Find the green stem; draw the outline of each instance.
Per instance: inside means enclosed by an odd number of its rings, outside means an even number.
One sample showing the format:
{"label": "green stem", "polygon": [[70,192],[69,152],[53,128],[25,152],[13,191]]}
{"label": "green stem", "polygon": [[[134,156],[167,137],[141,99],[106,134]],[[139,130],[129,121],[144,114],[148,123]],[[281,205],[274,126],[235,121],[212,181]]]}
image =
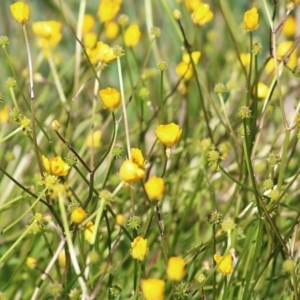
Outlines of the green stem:
{"label": "green stem", "polygon": [[16,134],[20,131],[22,131],[23,127],[21,126],[19,127],[15,130],[6,136],[1,139],[0,140],[0,144],[7,140]]}
{"label": "green stem", "polygon": [[120,61],[120,57],[118,55],[117,59],[118,71],[120,87],[122,104],[123,114],[124,123],[125,129],[126,140],[128,156],[128,159],[131,159],[131,150],[130,143],[129,130],[127,116],[126,104],[125,102],[124,89],[123,82],[121,65]]}
{"label": "green stem", "polygon": [[283,178],[286,167],[287,154],[289,145],[290,134],[290,130],[287,129],[285,133],[285,137],[284,141],[283,148],[281,156],[281,162],[280,164],[278,177],[277,188],[280,192],[282,187],[283,182]]}

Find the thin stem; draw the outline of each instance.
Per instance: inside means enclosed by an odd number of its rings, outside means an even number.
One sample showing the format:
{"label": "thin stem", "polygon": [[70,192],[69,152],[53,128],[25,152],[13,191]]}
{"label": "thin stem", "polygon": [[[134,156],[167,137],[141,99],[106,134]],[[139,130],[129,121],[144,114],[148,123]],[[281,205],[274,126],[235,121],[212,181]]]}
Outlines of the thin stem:
{"label": "thin stem", "polygon": [[23,127],[21,126],[19,127],[15,130],[6,136],[1,139],[0,140],[0,144],[7,140],[16,134],[20,131],[22,131]]}
{"label": "thin stem", "polygon": [[117,62],[119,79],[121,95],[122,107],[123,111],[123,115],[125,130],[126,140],[127,146],[128,158],[131,159],[131,151],[130,142],[129,131],[127,115],[125,99],[124,93],[124,89],[123,82],[121,65],[120,61],[120,57],[118,55],[117,60]]}
{"label": "thin stem", "polygon": [[285,172],[286,166],[287,155],[289,144],[290,134],[290,130],[286,130],[285,135],[284,143],[283,144],[283,148],[281,156],[281,162],[279,168],[278,180],[277,185],[277,189],[280,191],[282,187],[283,181],[283,177]]}

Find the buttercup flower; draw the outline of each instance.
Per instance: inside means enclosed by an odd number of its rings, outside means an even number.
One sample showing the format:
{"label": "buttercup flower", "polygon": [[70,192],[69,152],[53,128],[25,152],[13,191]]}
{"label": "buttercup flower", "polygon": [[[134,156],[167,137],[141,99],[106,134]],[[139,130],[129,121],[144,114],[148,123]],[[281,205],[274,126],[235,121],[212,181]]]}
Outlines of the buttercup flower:
{"label": "buttercup flower", "polygon": [[171,124],[163,125],[158,125],[155,131],[156,135],[160,142],[167,146],[167,147],[171,147],[175,144],[177,143],[180,138],[182,133],[182,129],[180,129],[178,125],[174,123],[169,123]]}
{"label": "buttercup flower", "polygon": [[124,215],[120,214],[116,215],[116,221],[117,225],[122,226],[124,226],[125,222],[125,218]]}
{"label": "buttercup flower", "polygon": [[98,15],[100,22],[104,23],[112,20],[116,15],[120,9],[120,6],[122,1],[120,0],[102,0],[99,5],[98,10]]}
{"label": "buttercup flower", "polygon": [[139,41],[141,37],[141,32],[138,25],[136,24],[132,24],[125,30],[124,37],[124,42],[126,46],[131,47],[135,47]]}
{"label": "buttercup flower", "polygon": [[240,53],[240,58],[243,65],[243,66],[248,67],[250,63],[251,56],[250,53]]}
{"label": "buttercup flower", "polygon": [[191,11],[195,11],[200,4],[201,4],[201,0],[185,0],[185,4],[188,10]]}
{"label": "buttercup flower", "polygon": [[124,181],[128,183],[133,183],[138,181],[144,178],[145,174],[145,171],[142,169],[135,163],[130,160],[125,160],[122,164],[119,171],[120,178]]}
{"label": "buttercup flower", "polygon": [[258,82],[258,86],[257,97],[260,99],[265,99],[267,96],[269,92],[269,90],[268,86],[261,82]]}
{"label": "buttercup flower", "polygon": [[95,24],[95,20],[93,16],[90,14],[85,14],[83,19],[82,30],[82,34],[84,35],[92,31],[93,28]]}
{"label": "buttercup flower", "polygon": [[143,294],[146,300],[163,300],[164,298],[165,283],[163,280],[154,278],[150,278],[148,279],[142,280],[141,287]]}
{"label": "buttercup flower", "polygon": [[281,42],[277,47],[277,55],[279,59],[284,59],[285,55],[288,55],[289,57],[289,58],[286,64],[291,69],[297,66],[297,49],[295,49],[290,55],[290,50],[293,45],[293,42],[291,41],[283,41],[285,42]]}
{"label": "buttercup flower", "polygon": [[1,109],[0,110],[0,123],[5,123],[9,121],[9,107],[10,106],[6,105]]}
{"label": "buttercup flower", "polygon": [[99,146],[102,134],[100,130],[97,130],[92,133],[92,134],[87,137],[86,142],[85,142],[88,147],[97,147]]}
{"label": "buttercup flower", "polygon": [[[86,34],[85,35],[83,39],[83,42],[85,46],[85,47],[89,49],[89,51],[95,47],[97,40],[97,36],[94,32],[90,32]],[[95,53],[95,50],[94,51]]]}
{"label": "buttercup flower", "polygon": [[29,21],[30,17],[30,13],[29,6],[25,3],[21,2],[17,2],[11,5],[10,6],[10,10],[13,17],[15,21],[21,24],[23,24]]}
{"label": "buttercup flower", "polygon": [[287,37],[290,38],[294,37],[294,36],[296,32],[297,27],[297,23],[295,17],[291,16],[288,16],[284,24],[282,29],[282,33]]}
{"label": "buttercup flower", "polygon": [[62,37],[61,31],[62,23],[56,21],[50,20],[52,21],[46,21],[34,22],[32,25],[32,29],[35,34],[40,37],[39,43],[39,47],[43,49],[51,48],[55,48],[57,44],[58,44]]}
{"label": "buttercup flower", "polygon": [[131,158],[132,162],[133,162],[138,165],[139,168],[144,169],[145,167],[145,160],[142,153],[140,149],[136,148],[131,148]]}
{"label": "buttercup flower", "polygon": [[[182,61],[177,65],[176,69],[176,73],[180,76],[184,76],[184,80],[187,81],[192,78],[193,74],[193,68],[190,62],[190,57],[188,53],[184,53],[182,57]],[[191,53],[192,58],[194,63],[196,64],[198,63],[201,56],[201,52],[199,51],[195,51]]]}
{"label": "buttercup flower", "polygon": [[70,166],[62,160],[63,159],[59,156],[52,158],[49,159],[43,155],[42,158],[43,164],[46,170],[50,175],[59,176],[65,176],[67,175],[70,168]]}
{"label": "buttercup flower", "polygon": [[92,239],[94,230],[94,225],[92,221],[89,221],[85,226],[84,233],[84,237],[87,242],[91,244],[92,243]]}
{"label": "buttercup flower", "polygon": [[217,270],[224,275],[227,275],[232,273],[233,272],[232,261],[232,255],[230,254],[225,255],[224,257],[220,255],[216,254],[214,254],[214,259],[217,264],[219,264]]}
{"label": "buttercup flower", "polygon": [[118,108],[121,102],[121,98],[120,94],[116,89],[108,87],[108,88],[100,90],[99,92],[99,96],[101,100],[103,107],[110,110],[111,111],[113,111]]}
{"label": "buttercup flower", "polygon": [[168,261],[167,272],[168,278],[171,280],[176,281],[180,281],[185,275],[185,262],[183,258],[181,257],[170,257]]}
{"label": "buttercup flower", "polygon": [[143,239],[143,238],[139,236],[134,239],[134,240],[131,244],[131,254],[133,258],[139,260],[143,261],[145,257],[148,254],[148,250],[147,239]]}
{"label": "buttercup flower", "polygon": [[259,26],[259,15],[256,7],[253,7],[252,9],[245,12],[244,17],[243,24],[244,22],[244,28],[247,30],[251,31],[256,30]]}
{"label": "buttercup flower", "polygon": [[105,28],[104,32],[107,39],[112,40],[114,40],[117,36],[119,32],[119,27],[118,23],[114,21],[110,21],[105,24]]}
{"label": "buttercup flower", "polygon": [[152,176],[145,184],[144,186],[147,194],[150,200],[160,200],[162,197],[165,191],[165,184],[163,178],[155,176]]}
{"label": "buttercup flower", "polygon": [[97,43],[96,50],[96,58],[98,62],[102,63],[107,64],[117,59],[113,52],[113,48],[112,48],[106,44],[101,41]]}
{"label": "buttercup flower", "polygon": [[74,223],[79,224],[84,220],[86,216],[86,212],[83,208],[79,207],[77,208],[76,208],[72,211],[71,215],[71,219]]}
{"label": "buttercup flower", "polygon": [[58,263],[60,267],[65,267],[66,263],[66,255],[64,250],[62,250],[59,255],[58,258]]}
{"label": "buttercup flower", "polygon": [[204,25],[212,20],[213,16],[213,14],[211,10],[209,4],[205,3],[200,3],[194,11],[191,16],[193,22],[199,25]]}

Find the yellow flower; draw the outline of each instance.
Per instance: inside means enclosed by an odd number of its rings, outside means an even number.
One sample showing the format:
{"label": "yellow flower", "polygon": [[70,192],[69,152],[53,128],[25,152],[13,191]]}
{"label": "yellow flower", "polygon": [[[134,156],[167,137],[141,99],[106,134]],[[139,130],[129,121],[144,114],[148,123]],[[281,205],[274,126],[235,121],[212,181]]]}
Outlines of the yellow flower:
{"label": "yellow flower", "polygon": [[65,252],[66,251],[62,250],[59,255],[58,258],[58,263],[60,267],[65,267],[66,265],[66,257]]}
{"label": "yellow flower", "polygon": [[99,5],[98,10],[98,15],[100,22],[104,23],[107,22],[111,21],[116,15],[120,9],[120,5],[122,1],[118,0],[102,0]]}
{"label": "yellow flower", "polygon": [[9,107],[8,105],[4,105],[4,106],[0,111],[0,123],[5,123],[9,121]]}
{"label": "yellow flower", "polygon": [[152,176],[145,184],[144,186],[147,194],[150,200],[160,200],[162,197],[165,191],[165,184],[163,178],[155,176]]}
{"label": "yellow flower", "polygon": [[95,24],[95,20],[93,16],[90,14],[85,14],[83,18],[82,30],[82,34],[84,35],[92,31],[93,28]]}
{"label": "yellow flower", "polygon": [[51,48],[55,48],[57,44],[58,44],[62,37],[61,31],[62,23],[55,21],[50,20],[52,21],[46,21],[36,22],[32,24],[32,29],[35,34],[40,37],[39,43],[38,44],[40,48],[44,49]]}
{"label": "yellow flower", "polygon": [[185,275],[185,262],[183,258],[181,257],[170,257],[168,261],[167,272],[168,278],[171,280],[176,281],[180,281]]}
{"label": "yellow flower", "polygon": [[201,3],[201,1],[199,0],[185,0],[185,4],[188,10],[191,11],[195,11],[197,8]]}
{"label": "yellow flower", "polygon": [[96,57],[98,62],[106,64],[116,60],[116,57],[113,52],[113,49],[109,46],[101,41],[99,42],[97,42],[96,51]]}
{"label": "yellow flower", "polygon": [[[199,51],[193,51],[191,54],[192,59],[195,64],[198,64],[199,60],[201,56],[201,52]],[[188,64],[189,62],[190,64],[190,55],[188,53],[184,53],[182,57],[182,61]]]}
{"label": "yellow flower", "polygon": [[117,90],[113,88],[108,87],[105,89],[103,89],[99,91],[99,96],[101,100],[103,107],[110,110],[111,111],[113,111],[118,108],[121,102],[121,98],[120,94]]}
{"label": "yellow flower", "polygon": [[[190,56],[188,53],[184,53],[182,56],[182,61],[177,65],[176,69],[176,73],[180,76],[184,76],[184,80],[187,81],[192,78],[193,74],[193,68],[190,62]],[[198,63],[201,56],[201,52],[199,51],[193,51],[191,54],[193,61],[196,65]]]}
{"label": "yellow flower", "polygon": [[15,21],[21,24],[23,24],[29,21],[30,17],[30,13],[29,6],[26,4],[22,2],[15,2],[14,4],[10,5],[10,10],[13,17]]}
{"label": "yellow flower", "polygon": [[289,15],[285,22],[282,29],[283,34],[287,37],[290,38],[294,37],[294,36],[296,32],[297,27],[297,23],[295,17]]}
{"label": "yellow flower", "polygon": [[37,264],[37,260],[35,258],[31,257],[27,257],[26,262],[27,267],[31,269],[34,269],[35,268]]}
{"label": "yellow flower", "polygon": [[260,99],[265,99],[267,96],[269,92],[269,90],[268,86],[261,82],[258,82],[258,88],[257,97]]}
{"label": "yellow flower", "polygon": [[154,278],[150,278],[148,279],[142,280],[141,287],[143,294],[146,300],[163,300],[164,298],[165,283],[163,280]]}
{"label": "yellow flower", "polygon": [[86,215],[86,211],[83,208],[79,207],[77,208],[76,208],[72,211],[71,215],[71,219],[74,223],[78,224],[83,223],[81,222],[85,219]]}
{"label": "yellow flower", "polygon": [[90,32],[86,34],[83,39],[83,42],[86,48],[93,49],[95,47],[97,40],[97,36],[94,32]]}
{"label": "yellow flower", "polygon": [[131,148],[131,158],[132,162],[133,162],[138,165],[139,168],[144,169],[145,165],[145,160],[142,153],[140,149],[136,148]]}
{"label": "yellow flower", "polygon": [[205,3],[200,3],[194,11],[191,16],[193,22],[199,25],[204,25],[212,20],[213,16],[213,14],[211,10],[209,4]]}
{"label": "yellow flower", "polygon": [[49,159],[43,155],[42,158],[43,164],[46,170],[50,175],[59,176],[65,176],[67,175],[70,168],[70,166],[62,160],[63,159],[59,156],[52,158]]}
{"label": "yellow flower", "polygon": [[274,58],[270,58],[267,63],[265,67],[266,72],[269,74],[274,72],[275,67],[275,63]]}
{"label": "yellow flower", "polygon": [[227,275],[232,273],[233,272],[232,261],[232,255],[230,254],[225,255],[224,257],[220,255],[216,254],[214,254],[214,259],[217,264],[219,264],[217,270],[224,275]]}
{"label": "yellow flower", "polygon": [[142,237],[138,236],[137,236],[131,244],[131,254],[133,258],[139,260],[143,261],[145,257],[148,253],[148,250],[147,239],[143,239]]}
{"label": "yellow flower", "polygon": [[290,50],[293,45],[293,42],[291,41],[283,41],[285,42],[281,42],[277,47],[277,55],[278,59],[284,59],[285,55],[289,55],[289,59],[287,63],[285,64],[290,68],[295,68],[293,67],[297,66],[297,47],[290,55]]}
{"label": "yellow flower", "polygon": [[193,74],[193,70],[192,65],[187,63],[183,61],[182,61],[177,65],[176,69],[176,73],[180,76],[185,76],[182,78],[187,81],[192,78]]}
{"label": "yellow flower", "polygon": [[259,26],[259,15],[257,11],[256,7],[253,7],[252,9],[245,12],[244,17],[243,24],[244,22],[244,28],[247,30],[251,31],[256,30]]}
{"label": "yellow flower", "polygon": [[122,226],[124,226],[125,222],[125,219],[123,215],[122,214],[118,214],[117,216],[116,214],[116,221],[117,225]]}
{"label": "yellow flower", "polygon": [[105,32],[104,32],[107,39],[112,40],[114,40],[117,36],[119,32],[119,27],[118,23],[114,21],[110,21],[105,24]]}
{"label": "yellow flower", "polygon": [[139,41],[141,37],[141,32],[138,25],[136,24],[132,24],[125,30],[124,37],[124,42],[126,46],[131,47],[135,47]]}
{"label": "yellow flower", "polygon": [[243,66],[247,67],[248,65],[249,67],[251,57],[250,53],[240,53],[240,58],[242,62]]}
{"label": "yellow flower", "polygon": [[84,233],[84,237],[87,242],[91,244],[92,243],[92,239],[94,230],[94,225],[92,221],[89,221],[85,226]]}
{"label": "yellow flower", "polygon": [[119,174],[122,180],[128,183],[133,183],[138,181],[144,178],[145,174],[145,171],[142,169],[138,167],[138,165],[130,160],[125,160],[122,164],[119,171]]}
{"label": "yellow flower", "polygon": [[178,125],[174,123],[169,123],[171,124],[163,125],[158,125],[155,131],[157,137],[160,141],[162,143],[168,147],[172,147],[173,145],[177,143],[180,138],[182,133],[182,129],[180,129]]}
{"label": "yellow flower", "polygon": [[102,134],[100,130],[97,130],[95,131],[87,137],[86,142],[85,142],[87,147],[95,147],[95,148],[99,146]]}

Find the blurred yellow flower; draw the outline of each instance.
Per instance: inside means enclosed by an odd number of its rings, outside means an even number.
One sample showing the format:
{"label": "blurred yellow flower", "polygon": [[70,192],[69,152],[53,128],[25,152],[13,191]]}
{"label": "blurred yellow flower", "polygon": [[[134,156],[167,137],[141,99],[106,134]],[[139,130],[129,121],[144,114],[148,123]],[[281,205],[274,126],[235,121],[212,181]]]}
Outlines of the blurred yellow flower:
{"label": "blurred yellow flower", "polygon": [[58,263],[60,267],[65,267],[66,265],[66,259],[65,250],[62,250],[59,254],[58,259]]}
{"label": "blurred yellow flower", "polygon": [[45,169],[50,175],[59,176],[65,176],[67,175],[70,168],[70,166],[66,163],[63,160],[60,156],[59,156],[52,158],[49,159],[43,155],[42,158],[43,164],[45,168]]}
{"label": "blurred yellow flower", "polygon": [[185,262],[183,258],[181,257],[170,257],[168,261],[167,272],[168,278],[173,281],[180,281],[185,275]]}
{"label": "blurred yellow flower", "polygon": [[[193,51],[191,54],[192,59],[195,64],[198,64],[199,60],[201,56],[201,52],[199,51]],[[190,64],[190,55],[188,53],[184,53],[182,56],[182,61],[188,64],[189,62]]]}
{"label": "blurred yellow flower", "polygon": [[[184,80],[187,81],[192,78],[193,74],[193,68],[190,62],[190,56],[188,53],[184,53],[182,56],[182,61],[177,65],[176,69],[176,73],[180,76],[184,76]],[[193,61],[196,65],[198,63],[201,56],[201,52],[199,51],[193,51],[191,54]]]}
{"label": "blurred yellow flower", "polygon": [[248,67],[250,64],[251,57],[250,53],[240,53],[240,58],[242,63],[244,67]]}
{"label": "blurred yellow flower", "polygon": [[40,37],[40,39],[38,43],[39,47],[43,49],[50,48],[55,48],[56,46],[60,41],[62,37],[61,31],[62,23],[55,21],[50,20],[52,21],[46,21],[34,22],[32,25],[32,29],[35,34]]}
{"label": "blurred yellow flower", "polygon": [[124,37],[124,42],[126,46],[131,47],[135,47],[139,41],[141,37],[141,32],[138,25],[136,24],[132,24],[125,30]]}
{"label": "blurred yellow flower", "polygon": [[197,7],[193,12],[191,16],[192,20],[195,24],[202,25],[204,25],[212,20],[213,16],[213,12],[210,9],[210,8],[209,4],[205,3],[200,3]]}
{"label": "blurred yellow flower", "polygon": [[26,262],[27,267],[31,269],[34,269],[35,268],[37,264],[37,260],[35,258],[31,257],[27,257]]}
{"label": "blurred yellow flower", "polygon": [[102,134],[100,130],[97,130],[95,131],[87,137],[86,141],[85,143],[87,147],[95,147],[95,148],[99,146]]}
{"label": "blurred yellow flower", "polygon": [[227,275],[232,273],[233,272],[232,261],[232,255],[230,254],[225,255],[224,257],[220,255],[216,254],[214,254],[214,259],[217,264],[219,264],[217,270],[224,275]]}
{"label": "blurred yellow flower", "polygon": [[199,0],[185,0],[185,4],[188,10],[191,11],[195,11],[197,8],[202,2]]}
{"label": "blurred yellow flower", "polygon": [[90,32],[86,34],[85,35],[83,39],[83,42],[86,48],[93,49],[95,47],[97,40],[97,36],[94,32]]}
{"label": "blurred yellow flower", "polygon": [[163,125],[158,125],[155,131],[156,135],[160,142],[167,146],[167,147],[171,147],[175,144],[177,143],[180,138],[182,133],[182,129],[180,129],[178,125],[174,123],[169,123],[171,124]]}
{"label": "blurred yellow flower", "polygon": [[289,38],[293,38],[296,33],[297,27],[297,23],[295,17],[291,16],[288,16],[284,24],[282,29],[282,33],[287,37]]}
{"label": "blurred yellow flower", "polygon": [[165,283],[163,280],[154,278],[148,278],[150,279],[146,279],[142,280],[141,287],[143,294],[146,300],[163,300],[164,298]]}
{"label": "blurred yellow flower", "polygon": [[155,176],[152,176],[145,184],[144,186],[147,194],[150,200],[160,200],[162,197],[165,191],[165,184],[163,178]]}
{"label": "blurred yellow flower", "polygon": [[121,102],[121,98],[120,94],[116,89],[109,87],[105,88],[107,89],[103,89],[99,91],[99,96],[101,100],[103,107],[110,110],[111,111],[113,111],[118,108]]}
{"label": "blurred yellow flower", "polygon": [[291,41],[283,41],[285,42],[281,42],[277,47],[277,55],[278,59],[287,59],[284,57],[288,54],[289,58],[286,64],[291,69],[297,66],[297,49],[296,47],[290,55],[290,50],[293,45],[293,42]]}
{"label": "blurred yellow flower", "polygon": [[85,14],[83,18],[82,30],[82,34],[84,35],[92,31],[95,24],[95,20],[93,16],[90,14]]}
{"label": "blurred yellow flower", "polygon": [[131,148],[131,158],[132,162],[133,162],[138,165],[139,168],[144,169],[145,167],[145,160],[142,153],[140,149],[136,148]]}
{"label": "blurred yellow flower", "polygon": [[138,165],[130,160],[125,160],[122,164],[119,171],[119,175],[121,179],[127,183],[133,183],[138,181],[144,178],[145,174],[145,171],[142,169],[138,167]]}
{"label": "blurred yellow flower", "polygon": [[98,10],[98,15],[100,22],[104,23],[107,22],[111,21],[116,15],[120,9],[120,6],[122,1],[120,0],[102,0],[99,5]]}
{"label": "blurred yellow flower", "polygon": [[275,67],[275,63],[274,58],[270,58],[267,63],[265,67],[266,72],[269,74],[274,72]]}
{"label": "blurred yellow flower", "polygon": [[269,87],[265,84],[261,82],[258,82],[258,86],[257,97],[260,99],[265,99],[267,96],[269,92]]}
{"label": "blurred yellow flower", "polygon": [[116,221],[117,225],[122,226],[124,226],[125,222],[125,218],[124,215],[120,214],[116,215]]}
{"label": "blurred yellow flower", "polygon": [[9,121],[9,107],[8,105],[4,105],[2,109],[0,111],[0,123],[5,123]]}
{"label": "blurred yellow flower", "polygon": [[13,17],[15,21],[21,24],[23,24],[29,21],[30,17],[30,11],[29,7],[26,3],[20,2],[15,2],[14,4],[10,5],[10,10]]}
{"label": "blurred yellow flower", "polygon": [[86,211],[83,208],[79,207],[78,207],[74,209],[71,214],[71,219],[74,223],[78,224],[83,223],[81,222],[85,219],[86,215]]}
{"label": "blurred yellow flower", "polygon": [[300,0],[289,0],[289,1],[294,3],[295,4],[300,4]]}
{"label": "blurred yellow flower", "polygon": [[98,62],[102,63],[107,64],[117,59],[113,52],[113,49],[109,46],[101,41],[99,42],[97,42],[96,51],[96,58]]}
{"label": "blurred yellow flower", "polygon": [[92,239],[94,230],[94,225],[92,221],[89,221],[85,226],[84,233],[84,237],[87,242],[91,244],[92,243]]}
{"label": "blurred yellow flower", "polygon": [[243,21],[245,29],[251,31],[256,30],[259,26],[259,15],[256,7],[253,7],[253,8],[245,12]]}
{"label": "blurred yellow flower", "polygon": [[105,26],[104,33],[107,39],[112,40],[113,40],[118,36],[119,30],[119,26],[117,22],[113,21],[108,21],[110,22],[105,23]]}
{"label": "blurred yellow flower", "polygon": [[142,237],[138,236],[137,236],[131,244],[131,254],[133,258],[139,260],[143,261],[145,257],[148,253],[148,248],[147,239],[143,239]]}

